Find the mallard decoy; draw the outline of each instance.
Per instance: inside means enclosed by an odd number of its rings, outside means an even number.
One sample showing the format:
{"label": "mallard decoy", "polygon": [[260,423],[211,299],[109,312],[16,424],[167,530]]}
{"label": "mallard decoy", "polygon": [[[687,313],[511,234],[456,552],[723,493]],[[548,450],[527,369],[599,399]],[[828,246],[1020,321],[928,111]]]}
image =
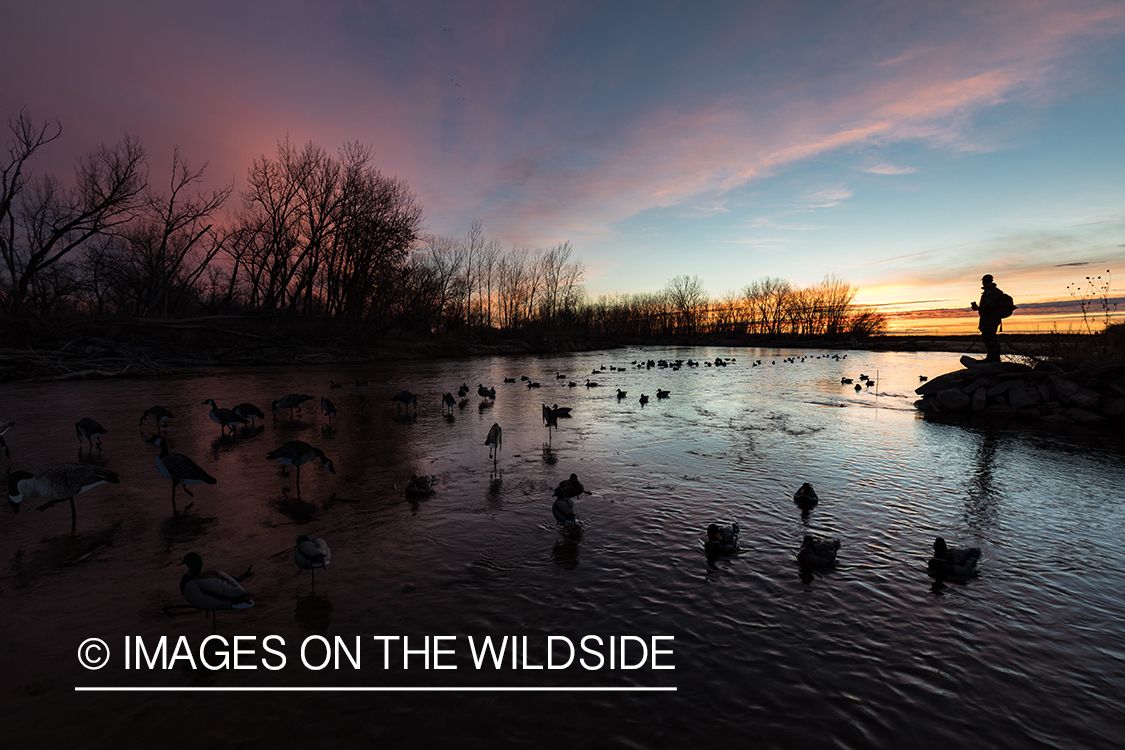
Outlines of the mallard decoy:
{"label": "mallard decoy", "polygon": [[627,391],[624,391],[620,389],[617,389],[616,396],[618,400],[624,399],[627,395]]}
{"label": "mallard decoy", "polygon": [[957,581],[966,579],[974,575],[981,553],[980,548],[954,548],[948,547],[944,539],[940,536],[935,539],[933,546],[934,553],[927,566],[929,572],[936,577]]}
{"label": "mallard decoy", "polygon": [[434,494],[434,485],[437,479],[434,475],[412,476],[405,489],[405,494],[407,498],[414,499],[419,499],[428,497]]}
{"label": "mallard decoy", "polygon": [[161,451],[155,460],[156,467],[161,475],[172,482],[172,503],[175,516],[177,512],[175,494],[177,485],[183,486],[184,492],[193,497],[188,485],[206,483],[212,485],[218,481],[189,458],[180,453],[169,453],[167,442],[162,436],[156,436],[145,442],[156,445]]}
{"label": "mallard decoy", "polygon": [[802,484],[794,494],[793,497],[794,502],[803,510],[807,511],[812,509],[818,503],[819,499],[814,489],[810,483],[807,482]]}
{"label": "mallard decoy", "polygon": [[796,556],[799,564],[805,567],[814,568],[828,568],[836,566],[837,552],[842,544],[837,539],[816,540],[812,535],[805,535]]}
{"label": "mallard decoy", "polygon": [[712,556],[735,554],[739,549],[738,539],[740,531],[738,523],[726,524],[711,523],[707,530],[708,539],[705,543],[705,551]]}
{"label": "mallard decoy", "polygon": [[573,498],[567,496],[561,486],[555,489],[554,494],[555,499],[552,506],[552,513],[557,522],[570,526],[576,526],[579,518],[577,507]]}
{"label": "mallard decoy", "polygon": [[585,489],[575,473],[572,473],[569,478],[561,481],[557,488],[563,492],[565,497],[576,497],[582,494],[593,494]]}
{"label": "mallard decoy", "polygon": [[320,538],[314,540],[303,534],[297,537],[294,553],[294,562],[301,570],[311,570],[313,591],[315,591],[315,569],[327,566],[331,558],[331,551],[324,539]]}
{"label": "mallard decoy", "polygon": [[[246,609],[255,605],[252,597],[234,578],[221,571],[203,571],[203,560],[197,552],[188,552],[179,564],[187,566],[188,570],[180,579],[180,590],[186,601],[198,609],[206,611],[214,611],[230,609]],[[217,618],[213,618],[213,630],[216,625]]]}
{"label": "mallard decoy", "polygon": [[67,463],[48,466],[33,474],[25,471],[12,472],[9,477],[9,502],[14,511],[18,513],[22,499],[43,499],[49,501],[35,509],[42,511],[60,502],[69,501],[72,513],[72,522],[77,520],[73,496],[87,491],[103,483],[120,483],[118,474],[110,470],[94,466]]}
{"label": "mallard decoy", "polygon": [[646,405],[649,401],[649,396],[648,396],[642,393],[640,397],[639,402],[642,406]]}
{"label": "mallard decoy", "polygon": [[79,420],[75,425],[78,442],[80,443],[82,439],[87,439],[91,448],[94,448],[93,440],[97,439],[97,447],[101,447],[101,443],[100,436],[108,432],[102,425],[95,420],[87,417]]}

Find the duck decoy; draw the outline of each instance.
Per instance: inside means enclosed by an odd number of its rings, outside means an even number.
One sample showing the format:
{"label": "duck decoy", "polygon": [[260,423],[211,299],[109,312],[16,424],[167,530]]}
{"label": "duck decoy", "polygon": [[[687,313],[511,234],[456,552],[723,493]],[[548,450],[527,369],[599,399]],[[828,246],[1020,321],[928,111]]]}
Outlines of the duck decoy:
{"label": "duck decoy", "polygon": [[640,397],[639,402],[642,406],[646,405],[649,401],[650,400],[648,396],[642,393]]}
{"label": "duck decoy", "polygon": [[103,426],[94,419],[86,417],[79,420],[75,425],[78,442],[80,443],[82,439],[87,439],[91,448],[94,448],[93,440],[97,439],[97,447],[101,447],[101,443],[100,436],[108,432]]}
{"label": "duck decoy", "polygon": [[830,568],[835,566],[837,559],[837,552],[842,544],[838,540],[834,539],[819,540],[810,535],[804,535],[801,546],[796,555],[798,563],[803,567],[810,568]]}
{"label": "duck decoy", "polygon": [[855,383],[854,389],[857,393],[858,392],[862,391],[863,387],[862,385],[857,383],[856,385]]}
{"label": "duck decoy", "polygon": [[331,473],[335,473],[333,462],[326,457],[322,450],[302,441],[290,441],[267,454],[267,460],[275,460],[282,464],[282,476],[288,476],[285,467],[292,466],[297,468],[296,483],[299,494],[300,488],[299,479],[301,466],[316,459],[320,460],[322,466],[327,468]]}
{"label": "duck decoy", "polygon": [[569,478],[561,481],[556,489],[562,491],[565,497],[576,497],[585,494],[594,494],[585,489],[575,473],[572,473]]}
{"label": "duck decoy", "polygon": [[593,382],[588,379],[587,378],[585,385],[588,388],[594,387],[598,387],[600,385],[596,382]]}
{"label": "duck decoy", "polygon": [[670,394],[670,390],[663,390],[657,389],[656,395],[658,399],[663,399],[668,398]]}
{"label": "duck decoy", "polygon": [[201,402],[203,404],[209,404],[211,408],[209,414],[210,418],[220,426],[223,431],[229,428],[232,435],[239,424],[247,424],[248,420],[240,416],[230,409],[219,409],[213,399],[208,399]]}
{"label": "duck decoy", "polygon": [[[229,609],[246,609],[255,605],[252,597],[234,578],[221,571],[203,571],[203,559],[197,552],[188,552],[179,564],[186,565],[188,569],[180,580],[180,590],[186,601],[198,609],[211,612]],[[213,630],[216,626],[217,617],[212,618]]]}
{"label": "duck decoy", "polygon": [[516,381],[515,377],[509,378],[510,377],[506,377],[502,379],[504,383],[515,383]]}
{"label": "duck decoy", "polygon": [[934,555],[929,560],[927,566],[928,572],[935,577],[956,581],[963,581],[976,574],[976,567],[981,555],[981,550],[977,548],[959,548],[949,547],[943,538],[939,536],[935,540],[933,544]]}
{"label": "duck decoy", "polygon": [[576,382],[572,381],[568,381],[568,387],[573,388],[577,386]]}
{"label": "duck decoy", "polygon": [[616,396],[618,400],[624,399],[627,396],[627,392],[620,389],[617,389]]}
{"label": "duck decoy", "polygon": [[927,382],[928,378],[928,376],[922,375],[919,376],[919,382]]}
{"label": "duck decoy", "polygon": [[569,527],[573,527],[577,525],[579,515],[574,498],[568,497],[560,486],[555,489],[554,494],[554,501],[552,507],[552,513],[557,522],[565,525]]}
{"label": "duck decoy", "polygon": [[168,410],[158,405],[154,405],[144,412],[141,417],[139,425],[143,425],[147,419],[152,418],[155,422],[159,430],[167,420],[173,416]]}
{"label": "duck decoy", "polygon": [[499,451],[502,443],[502,430],[498,423],[494,423],[491,427],[484,443],[490,448],[489,457],[494,459],[494,469],[495,469]]}
{"label": "duck decoy", "polygon": [[303,394],[289,394],[277,400],[272,403],[272,411],[275,416],[280,408],[289,409],[291,418],[292,418],[294,408],[299,415],[301,411],[301,405],[311,399],[311,396]]}
{"label": "duck decoy", "polygon": [[728,555],[735,554],[739,549],[738,539],[740,531],[739,524],[736,522],[731,524],[725,524],[713,523],[708,526],[707,533],[707,540],[704,545],[706,553],[710,556]]}
{"label": "duck decoy", "polygon": [[244,401],[233,408],[234,413],[246,420],[253,426],[256,419],[264,419],[264,414],[254,405]]}
{"label": "duck decoy", "polygon": [[541,387],[541,383],[534,381],[528,381],[527,385],[528,389],[537,388]]}
{"label": "duck decoy", "polygon": [[843,385],[851,384],[853,383],[853,379],[844,377],[841,377],[840,382]]}
{"label": "duck decoy", "polygon": [[35,509],[41,512],[60,502],[69,501],[72,514],[72,526],[76,522],[75,495],[85,492],[103,483],[119,483],[120,479],[117,473],[104,468],[88,465],[67,463],[48,466],[34,473],[23,471],[12,472],[9,477],[9,502],[14,511],[18,513],[22,499],[44,499],[48,501]]}
{"label": "duck decoy", "polygon": [[495,399],[495,388],[485,388],[482,384],[478,384],[478,395],[483,398]]}
{"label": "duck decoy", "polygon": [[804,511],[810,511],[819,501],[817,494],[810,483],[804,482],[793,495],[794,503]]}
{"label": "duck decoy", "polygon": [[434,475],[412,476],[405,489],[405,494],[408,499],[419,499],[431,496],[435,493],[434,486],[436,483],[436,478]]}
{"label": "duck decoy", "polygon": [[325,567],[329,564],[331,557],[331,550],[323,538],[312,539],[308,536],[303,534],[297,537],[294,553],[295,564],[302,570],[310,570],[312,578],[312,588],[315,593],[315,569]]}
{"label": "duck decoy", "polygon": [[188,485],[206,483],[212,485],[218,481],[188,457],[178,453],[169,453],[167,442],[163,436],[156,436],[145,442],[156,445],[161,451],[155,460],[155,464],[160,474],[172,482],[172,502],[174,515],[178,514],[175,499],[176,487],[180,484],[189,496],[193,497],[193,493],[188,489]]}
{"label": "duck decoy", "polygon": [[402,406],[408,406],[413,405],[416,413],[417,409],[417,396],[407,390],[403,390],[398,392],[391,397],[391,401],[396,402],[396,410],[401,411]]}

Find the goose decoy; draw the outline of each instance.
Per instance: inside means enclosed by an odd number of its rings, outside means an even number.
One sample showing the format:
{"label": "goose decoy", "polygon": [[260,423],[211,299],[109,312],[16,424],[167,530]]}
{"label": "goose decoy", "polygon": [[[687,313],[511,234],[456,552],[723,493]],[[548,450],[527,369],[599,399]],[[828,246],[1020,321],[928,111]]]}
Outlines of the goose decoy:
{"label": "goose decoy", "polygon": [[558,372],[556,372],[556,379],[562,380],[567,378],[567,376]]}
{"label": "goose decoy", "polygon": [[662,390],[658,389],[656,393],[657,398],[660,399],[668,398],[670,394],[670,390]]}
{"label": "goose decoy", "polygon": [[453,409],[456,404],[456,401],[452,393],[446,392],[442,397],[442,406],[443,412],[446,407],[448,407],[451,414]]}
{"label": "goose decoy", "polygon": [[326,457],[322,450],[302,441],[290,441],[267,454],[267,460],[275,460],[282,464],[282,476],[288,476],[285,467],[294,466],[297,470],[296,481],[298,492],[300,487],[299,480],[301,466],[316,459],[320,460],[322,466],[327,468],[331,473],[335,473],[333,462]]}
{"label": "goose decoy", "polygon": [[551,408],[544,404],[542,406],[542,417],[546,426],[548,426],[549,434],[552,427],[557,429],[557,417],[555,413]]}
{"label": "goose decoy", "polygon": [[245,402],[239,404],[232,409],[236,415],[246,420],[253,426],[256,419],[264,419],[264,414],[255,405]]}
{"label": "goose decoy", "polygon": [[921,375],[919,377],[919,382],[927,382],[929,376]]}
{"label": "goose decoy", "polygon": [[933,546],[934,553],[927,566],[929,573],[935,577],[956,581],[963,581],[976,574],[976,567],[981,555],[981,550],[977,548],[956,548],[948,547],[944,539],[940,536],[935,539]]}
{"label": "goose decoy", "polygon": [[468,393],[470,389],[467,385],[463,383],[458,390],[458,397],[465,397]]}
{"label": "goose decoy", "polygon": [[575,501],[572,497],[567,497],[561,486],[555,489],[554,494],[555,499],[552,508],[552,513],[557,522],[564,524],[569,527],[576,526],[579,518],[578,512]]}
{"label": "goose decoy", "polygon": [[494,459],[494,469],[495,469],[499,451],[502,443],[502,430],[498,423],[494,423],[491,427],[484,443],[485,445],[489,446],[490,450],[489,457]]}
{"label": "goose decoy", "polygon": [[300,406],[311,399],[311,396],[303,394],[289,394],[277,400],[272,403],[272,412],[276,415],[279,409],[285,408],[290,410],[291,419],[295,408],[299,415],[301,411]]}
{"label": "goose decoy", "polygon": [[331,550],[323,538],[312,539],[308,536],[303,534],[297,537],[294,553],[294,560],[299,569],[311,571],[313,592],[315,592],[315,569],[325,567],[329,564],[331,557]]}
{"label": "goose decoy", "polygon": [[802,484],[794,494],[793,497],[794,502],[803,510],[807,512],[813,508],[819,501],[817,494],[811,484],[807,482]]}
{"label": "goose decoy", "polygon": [[857,393],[858,392],[862,391],[863,387],[862,385],[857,383],[856,385],[855,383],[854,389]]}
{"label": "goose decoy", "polygon": [[97,447],[101,447],[101,443],[100,436],[108,432],[102,425],[95,420],[87,417],[79,420],[75,425],[76,429],[77,438],[80,443],[82,439],[87,439],[92,449],[94,447],[93,440],[97,439]]}
{"label": "goose decoy", "polygon": [[437,479],[434,475],[412,476],[405,489],[405,494],[407,498],[414,499],[420,499],[434,494],[434,485]]}
{"label": "goose decoy", "polygon": [[537,388],[541,387],[541,383],[534,381],[528,381],[527,385],[528,389]]}
{"label": "goose decoy", "polygon": [[15,426],[14,422],[7,420],[0,420],[0,448],[6,457],[10,458],[10,451],[2,436],[13,426]]}
{"label": "goose decoy", "polygon": [[331,424],[331,418],[337,415],[336,408],[330,399],[321,396],[321,405],[322,411],[329,419],[329,423]]}
{"label": "goose decoy", "polygon": [[232,435],[239,424],[247,424],[248,420],[240,416],[230,409],[219,409],[213,399],[208,399],[201,402],[201,404],[209,404],[211,408],[209,413],[210,419],[220,425],[222,432],[229,428]]}
{"label": "goose decoy", "polygon": [[506,377],[502,379],[504,383],[515,383],[517,379],[513,378]]}
{"label": "goose decoy", "polygon": [[588,379],[586,379],[585,387],[589,388],[593,387],[597,387],[600,385],[596,382],[593,382]]}
{"label": "goose decoy", "polygon": [[557,418],[569,418],[571,415],[572,407],[560,407],[556,404],[552,406],[552,411]]}
{"label": "goose decoy", "polygon": [[76,521],[75,496],[103,483],[119,483],[119,476],[113,471],[99,467],[79,464],[56,464],[44,468],[33,474],[25,471],[18,471],[10,473],[8,494],[10,505],[17,514],[23,499],[44,499],[48,501],[35,510],[42,511],[60,502],[69,501],[72,513],[72,524]]}
{"label": "goose decoy", "polygon": [[478,395],[483,398],[495,399],[495,388],[490,388],[486,389],[482,384],[478,384]]}
{"label": "goose decoy", "polygon": [[572,381],[568,381],[568,387],[573,388],[577,386],[576,382]]}
{"label": "goose decoy", "polygon": [[[232,609],[246,609],[255,605],[252,597],[234,578],[221,571],[203,571],[203,560],[197,552],[188,552],[179,564],[187,566],[188,570],[182,577],[180,583],[181,592],[187,602],[198,609],[206,611],[214,611]],[[212,621],[215,628],[216,617]]]}
{"label": "goose decoy", "polygon": [[851,384],[853,383],[853,379],[844,377],[841,377],[840,382],[843,385]]}
{"label": "goose decoy", "polygon": [[408,390],[403,390],[394,394],[391,398],[392,401],[396,403],[396,408],[399,412],[403,406],[408,406],[413,405],[416,413],[417,407],[417,397]]}
{"label": "goose decoy", "polygon": [[735,554],[739,549],[738,541],[740,530],[738,523],[724,524],[713,523],[708,526],[707,534],[708,538],[704,545],[705,549],[709,556],[714,556]]}
{"label": "goose decoy", "polygon": [[565,497],[576,497],[585,494],[594,494],[591,492],[587,491],[579,480],[576,474],[572,473],[569,478],[561,481],[556,489],[563,492]]}
{"label": "goose decoy", "polygon": [[618,400],[624,399],[627,396],[627,392],[620,389],[617,389],[616,396]]}
{"label": "goose decoy", "polygon": [[141,417],[139,425],[143,425],[147,419],[152,418],[156,423],[159,430],[166,421],[173,416],[169,411],[158,405],[154,405],[144,412]]}
{"label": "goose decoy", "polygon": [[838,540],[834,539],[819,540],[810,535],[804,535],[801,546],[796,555],[798,563],[803,567],[810,568],[830,568],[835,566],[837,559],[837,552],[842,544]]}
{"label": "goose decoy", "polygon": [[639,400],[639,403],[643,406],[649,402],[649,396],[646,395],[642,393]]}
{"label": "goose decoy", "polygon": [[154,462],[161,475],[172,482],[172,503],[175,516],[177,512],[175,494],[177,485],[181,485],[189,496],[193,497],[193,493],[188,489],[188,485],[203,483],[216,484],[217,480],[211,476],[188,457],[178,453],[169,453],[167,442],[162,436],[157,436],[145,441],[156,446],[161,450]]}

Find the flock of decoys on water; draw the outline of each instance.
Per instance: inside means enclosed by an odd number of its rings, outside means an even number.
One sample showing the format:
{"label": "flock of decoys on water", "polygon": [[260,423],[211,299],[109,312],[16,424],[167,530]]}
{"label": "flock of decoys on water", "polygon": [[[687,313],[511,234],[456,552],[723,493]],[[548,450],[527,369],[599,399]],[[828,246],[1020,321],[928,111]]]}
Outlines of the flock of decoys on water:
{"label": "flock of decoys on water", "polygon": [[[35,472],[9,470],[9,503],[17,514],[23,499],[47,501],[37,507],[40,512],[58,503],[70,502],[73,532],[76,522],[75,496],[106,483],[120,483],[120,476],[107,468],[76,463],[50,465]],[[201,555],[189,551],[180,563],[189,567],[180,582],[181,592],[190,605],[200,610],[241,609],[253,606],[253,600],[236,578],[219,571],[204,571]],[[159,449],[154,461],[157,471],[171,483],[173,516],[180,514],[176,502],[177,486],[192,498],[191,485],[216,484],[218,480],[184,454],[170,452],[168,439],[162,434],[173,414],[156,404],[141,414],[140,426],[153,419],[158,433],[145,441]],[[930,575],[940,580],[964,581],[974,575],[980,552],[979,548],[953,549],[939,536],[927,566]],[[300,497],[300,468],[315,461],[334,474],[335,466],[319,447],[294,439],[267,453],[265,459],[281,463],[281,475],[288,477],[288,468],[295,468],[297,493]],[[552,515],[565,535],[581,532],[577,499],[584,494],[592,494],[573,473],[553,490]],[[805,535],[794,555],[802,570],[822,570],[836,566],[840,540]],[[233,434],[237,428],[265,418],[263,412],[251,403],[241,403],[230,409],[220,408],[212,398],[200,402],[210,407],[209,418],[219,426],[221,435]],[[710,559],[740,553],[738,523],[711,523],[702,546]],[[311,571],[315,592],[315,568],[327,566],[332,556],[325,540],[298,536],[293,557],[299,569]],[[636,369],[696,367],[724,367],[736,360],[717,357],[714,361],[676,360],[632,361]],[[78,441],[100,449],[108,430],[93,418],[85,417],[74,424]],[[414,501],[435,494],[435,475],[412,475],[405,488],[405,496]],[[275,419],[280,411],[300,414],[302,406],[314,398],[304,394],[288,394],[270,404]],[[810,483],[803,483],[792,498],[805,517],[820,500]],[[571,417],[572,407],[542,404],[542,418],[549,431],[558,427],[558,419]],[[494,422],[484,442],[496,469],[502,442],[502,427]],[[454,406],[466,407],[470,387],[463,383],[456,399],[450,391],[441,396],[442,412],[451,414]],[[412,407],[417,418],[418,396],[404,389],[390,397],[399,412]],[[476,391],[484,406],[496,399],[496,389],[479,384]],[[10,461],[10,450],[2,438],[15,423],[0,419],[0,449]],[[330,422],[338,413],[331,399],[320,397],[321,412]],[[530,390],[542,385],[524,375],[520,378]],[[657,388],[656,399],[668,399],[672,391]],[[877,380],[861,373],[860,382],[872,387]],[[570,389],[578,384],[556,371],[555,380],[566,380]],[[618,388],[615,399],[623,401],[628,392]],[[642,392],[638,401],[643,407],[651,398]],[[600,387],[596,381],[585,378],[586,388]],[[361,394],[358,401],[360,411],[366,408],[366,400]],[[590,374],[599,376],[607,371],[605,365]],[[342,388],[344,384],[331,380],[330,389]],[[609,372],[626,371],[625,367],[609,366]],[[355,387],[368,386],[369,382],[356,380]],[[841,385],[851,384],[853,380],[841,377]],[[806,357],[790,357],[782,361],[793,362]],[[820,355],[840,360],[846,355]],[[763,360],[755,360],[751,366],[763,366]],[[505,383],[516,383],[516,378],[504,378]],[[186,514],[193,504],[189,502],[182,512]],[[865,387],[857,382],[856,391]]]}

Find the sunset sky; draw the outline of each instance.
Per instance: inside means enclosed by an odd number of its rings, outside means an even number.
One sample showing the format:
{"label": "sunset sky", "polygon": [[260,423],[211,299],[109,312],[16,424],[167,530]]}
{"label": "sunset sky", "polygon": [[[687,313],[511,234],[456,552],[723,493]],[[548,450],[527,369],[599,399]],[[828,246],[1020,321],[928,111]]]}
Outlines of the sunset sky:
{"label": "sunset sky", "polygon": [[[658,290],[674,275],[698,275],[714,297],[768,275],[806,286],[831,273],[862,289],[858,301],[887,311],[967,308],[987,272],[1022,305],[1008,330],[1049,330],[1068,285],[1112,271],[1111,298],[1125,295],[1125,6],[1120,0],[1021,0],[1010,2],[432,2],[63,2],[7,3],[0,26],[0,113],[9,116],[26,106],[37,120],[59,119],[65,132],[36,167],[66,175],[79,154],[129,133],[140,137],[149,152],[150,182],[166,180],[174,146],[217,185],[233,180],[240,189],[252,158],[273,152],[282,137],[335,149],[349,140],[372,145],[381,171],[405,179],[425,206],[425,231],[460,237],[475,217],[508,247],[548,247],[568,240],[585,267],[589,295]],[[930,311],[895,324],[917,330],[939,324],[944,316]]]}

